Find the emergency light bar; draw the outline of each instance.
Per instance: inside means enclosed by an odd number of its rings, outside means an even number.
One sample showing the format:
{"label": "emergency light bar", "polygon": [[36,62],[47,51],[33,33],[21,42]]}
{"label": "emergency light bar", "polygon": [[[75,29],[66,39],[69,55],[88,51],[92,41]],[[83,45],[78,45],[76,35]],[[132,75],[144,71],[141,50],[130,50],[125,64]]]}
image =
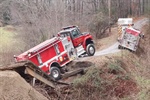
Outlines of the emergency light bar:
{"label": "emergency light bar", "polygon": [[74,25],[73,26],[69,26],[61,28],[64,30],[72,28],[79,27]]}

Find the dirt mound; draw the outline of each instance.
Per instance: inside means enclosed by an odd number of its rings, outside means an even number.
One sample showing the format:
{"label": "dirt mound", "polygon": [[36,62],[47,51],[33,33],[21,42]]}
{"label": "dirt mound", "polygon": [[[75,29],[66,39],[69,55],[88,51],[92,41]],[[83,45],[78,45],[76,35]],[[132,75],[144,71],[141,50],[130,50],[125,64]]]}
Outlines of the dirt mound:
{"label": "dirt mound", "polygon": [[48,100],[48,99],[34,89],[22,78],[21,77],[17,72],[13,71],[0,71],[0,96],[1,100]]}

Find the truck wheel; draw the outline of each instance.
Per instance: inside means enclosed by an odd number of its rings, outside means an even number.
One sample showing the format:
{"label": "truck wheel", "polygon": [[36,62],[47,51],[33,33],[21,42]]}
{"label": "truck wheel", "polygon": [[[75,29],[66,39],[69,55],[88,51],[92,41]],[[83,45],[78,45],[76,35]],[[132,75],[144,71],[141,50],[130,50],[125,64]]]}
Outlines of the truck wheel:
{"label": "truck wheel", "polygon": [[120,45],[118,45],[118,49],[122,49],[122,46]]}
{"label": "truck wheel", "polygon": [[88,55],[89,56],[93,56],[95,53],[95,48],[93,44],[88,44],[86,48],[86,52]]}
{"label": "truck wheel", "polygon": [[61,77],[61,73],[59,68],[57,67],[51,67],[50,74],[50,76],[56,80],[59,80]]}

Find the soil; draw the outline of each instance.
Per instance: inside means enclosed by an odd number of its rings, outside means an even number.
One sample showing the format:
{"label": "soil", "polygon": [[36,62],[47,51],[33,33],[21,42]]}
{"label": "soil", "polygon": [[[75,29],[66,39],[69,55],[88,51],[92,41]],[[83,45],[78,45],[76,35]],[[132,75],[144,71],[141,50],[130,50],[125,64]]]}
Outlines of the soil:
{"label": "soil", "polygon": [[1,100],[48,100],[48,99],[38,92],[29,84],[16,72],[14,71],[1,71],[0,74],[0,96]]}

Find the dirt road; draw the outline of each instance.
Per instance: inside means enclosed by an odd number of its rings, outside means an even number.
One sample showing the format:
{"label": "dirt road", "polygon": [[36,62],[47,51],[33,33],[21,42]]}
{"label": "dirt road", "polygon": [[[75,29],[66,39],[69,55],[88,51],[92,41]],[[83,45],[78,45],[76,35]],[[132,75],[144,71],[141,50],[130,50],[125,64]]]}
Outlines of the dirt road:
{"label": "dirt road", "polygon": [[[121,51],[121,50],[118,49],[118,47],[119,43],[117,41],[116,43],[109,47],[109,48],[99,51],[96,52],[95,55],[96,56],[104,55],[114,53]],[[134,23],[134,28],[139,29],[137,30],[141,30],[142,26],[143,26],[150,20],[148,18],[144,18],[144,19],[138,21]],[[116,32],[116,34],[117,34],[117,33]],[[116,38],[116,40],[117,40],[117,39]]]}

